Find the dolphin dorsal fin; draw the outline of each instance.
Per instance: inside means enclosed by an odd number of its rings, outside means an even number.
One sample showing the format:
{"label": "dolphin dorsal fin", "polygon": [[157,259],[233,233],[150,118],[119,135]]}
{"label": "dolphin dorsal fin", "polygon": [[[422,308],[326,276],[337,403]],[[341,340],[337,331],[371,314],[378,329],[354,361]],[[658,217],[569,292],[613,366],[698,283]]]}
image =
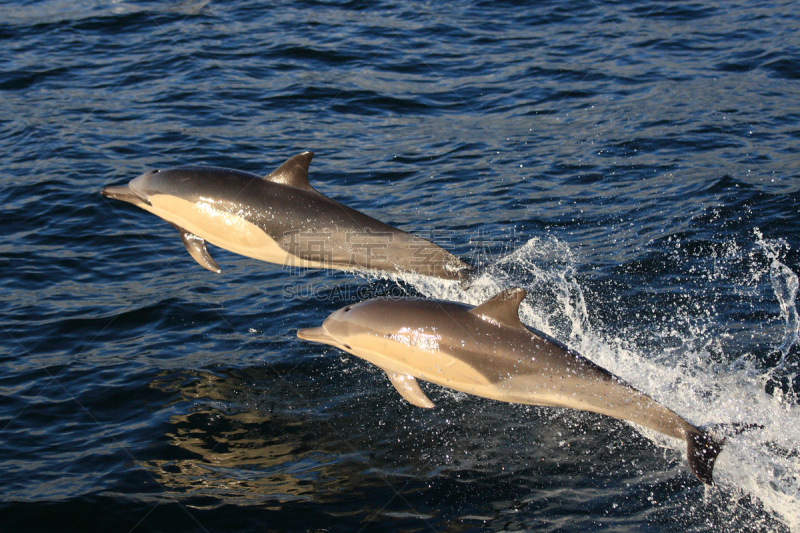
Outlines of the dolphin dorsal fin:
{"label": "dolphin dorsal fin", "polygon": [[519,319],[519,306],[527,294],[525,290],[521,288],[512,288],[503,291],[497,294],[488,300],[470,310],[470,312],[484,319],[506,326],[528,331]]}
{"label": "dolphin dorsal fin", "polygon": [[289,159],[277,169],[264,177],[264,179],[277,183],[303,189],[314,190],[311,186],[308,180],[308,169],[314,155],[312,151],[306,151]]}

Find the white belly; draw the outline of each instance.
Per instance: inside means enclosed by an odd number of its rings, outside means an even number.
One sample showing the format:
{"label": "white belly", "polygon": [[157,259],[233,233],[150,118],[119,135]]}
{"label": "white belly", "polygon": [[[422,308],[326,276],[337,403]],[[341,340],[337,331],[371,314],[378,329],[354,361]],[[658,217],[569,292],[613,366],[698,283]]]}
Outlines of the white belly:
{"label": "white belly", "polygon": [[142,205],[144,209],[165,220],[176,225],[214,245],[238,254],[271,263],[295,267],[324,268],[332,266],[313,261],[304,260],[288,253],[274,240],[257,226],[238,214],[220,211],[210,202],[192,202],[170,195],[155,195],[148,198],[152,205]]}

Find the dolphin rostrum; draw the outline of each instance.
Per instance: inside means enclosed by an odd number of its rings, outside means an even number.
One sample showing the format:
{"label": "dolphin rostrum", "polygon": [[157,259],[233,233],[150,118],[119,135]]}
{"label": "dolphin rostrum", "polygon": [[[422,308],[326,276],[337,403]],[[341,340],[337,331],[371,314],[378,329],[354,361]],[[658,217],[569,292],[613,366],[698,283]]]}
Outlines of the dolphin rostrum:
{"label": "dolphin rostrum", "polygon": [[132,180],[128,185],[104,187],[102,194],[106,197],[126,201],[158,216],[175,226],[191,256],[202,266],[218,274],[221,270],[206,248],[207,242],[241,255],[285,266],[355,270],[376,270],[390,272],[409,272],[460,281],[466,287],[473,268],[436,244],[392,227],[330,199],[312,188],[307,178],[313,152],[305,152],[291,158],[273,172],[263,177],[245,172],[221,168],[188,166],[148,172]]}
{"label": "dolphin rostrum", "polygon": [[321,327],[301,329],[296,334],[302,339],[331,345],[368,361],[383,369],[400,394],[409,402],[419,407],[430,408],[435,406],[419,387],[416,378],[466,393],[506,402],[568,408],[598,413],[638,424],[687,443],[687,460],[692,471],[704,484],[711,484],[714,464],[723,444],[614,375],[544,334],[523,325],[519,318],[519,306],[526,294],[526,290],[515,288],[501,292],[477,307],[452,302],[412,299],[371,299],[336,311],[325,320]]}

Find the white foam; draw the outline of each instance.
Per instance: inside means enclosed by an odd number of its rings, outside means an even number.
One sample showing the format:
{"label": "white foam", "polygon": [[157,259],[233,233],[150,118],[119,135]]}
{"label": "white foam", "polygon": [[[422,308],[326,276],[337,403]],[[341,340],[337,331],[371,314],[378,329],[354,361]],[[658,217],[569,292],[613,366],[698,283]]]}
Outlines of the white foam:
{"label": "white foam", "polygon": [[[723,255],[696,273],[709,282],[740,283],[740,297],[756,294],[753,288],[771,279],[775,294],[775,308],[785,319],[784,337],[775,339],[775,348],[782,351],[781,368],[767,368],[750,353],[723,353],[721,357],[711,358],[708,348],[721,346],[717,339],[720,327],[716,313],[705,313],[699,321],[689,311],[698,308],[690,301],[685,308],[687,328],[677,331],[664,324],[635,323],[614,337],[603,336],[592,327],[581,287],[574,278],[574,258],[568,246],[556,239],[532,239],[488,268],[465,293],[456,283],[418,276],[402,276],[403,280],[427,297],[457,301],[477,305],[503,289],[515,286],[525,288],[529,294],[519,310],[523,322],[557,338],[681,415],[695,425],[740,422],[765,426],[729,438],[715,468],[714,477],[719,486],[736,494],[745,493],[756,498],[781,521],[794,531],[800,531],[800,409],[795,393],[765,392],[768,380],[775,379],[778,371],[791,383],[794,374],[789,373],[790,347],[798,341],[798,319],[794,299],[798,284],[797,275],[779,260],[782,243],[765,241],[758,233],[750,250],[731,242]],[[730,259],[744,254],[766,256],[768,267],[750,267],[746,278],[731,273],[737,266]],[[653,328],[665,339],[683,338],[680,347],[640,347],[635,339]],[[649,432],[643,433],[657,444],[684,451],[684,444]],[[741,331],[725,335],[732,341]],[[724,346],[737,346],[734,341]]]}

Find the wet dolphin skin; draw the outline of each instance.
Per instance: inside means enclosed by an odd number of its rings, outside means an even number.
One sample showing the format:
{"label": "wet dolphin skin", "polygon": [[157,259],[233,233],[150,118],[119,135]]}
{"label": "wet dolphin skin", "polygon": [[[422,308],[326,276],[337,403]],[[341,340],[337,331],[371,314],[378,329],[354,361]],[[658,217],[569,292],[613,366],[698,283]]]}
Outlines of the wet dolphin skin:
{"label": "wet dolphin skin", "polygon": [[158,216],[174,226],[192,257],[202,266],[216,273],[222,272],[207,250],[207,242],[241,255],[285,266],[300,267],[414,273],[467,283],[472,267],[434,243],[392,227],[330,199],[314,189],[308,181],[308,170],[313,152],[304,152],[290,159],[272,173],[264,177],[236,170],[210,167],[179,167],[145,173],[123,186],[108,186],[101,191],[105,197],[126,201]]}
{"label": "wet dolphin skin", "polygon": [[723,444],[604,369],[569,349],[561,343],[523,325],[519,318],[519,306],[527,292],[517,288],[504,291],[476,307],[452,302],[412,299],[372,299],[336,311],[327,318],[321,327],[300,329],[297,334],[301,339],[332,345],[368,361],[383,369],[400,394],[415,406],[430,408],[434,405],[415,381],[420,379],[463,392],[506,402],[568,408],[593,412],[632,422],[686,442],[688,463],[693,473],[705,484],[712,484],[713,466]]}

